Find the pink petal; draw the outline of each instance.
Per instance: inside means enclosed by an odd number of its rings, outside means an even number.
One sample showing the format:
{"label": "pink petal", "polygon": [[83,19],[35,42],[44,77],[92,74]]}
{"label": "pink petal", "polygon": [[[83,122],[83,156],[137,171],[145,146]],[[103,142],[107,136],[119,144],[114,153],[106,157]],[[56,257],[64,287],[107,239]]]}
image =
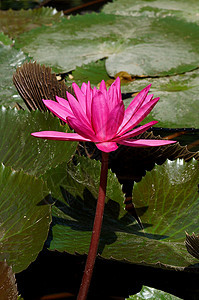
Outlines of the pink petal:
{"label": "pink petal", "polygon": [[86,115],[82,109],[82,108],[80,104],[75,98],[74,96],[67,92],[66,91],[70,107],[74,115],[77,119],[81,120],[81,123],[85,123],[89,128],[90,126],[90,124],[89,123]]}
{"label": "pink petal", "polygon": [[112,139],[115,135],[119,127],[123,120],[125,109],[123,102],[124,101],[121,101],[110,111],[109,116],[107,121],[106,138],[108,140]]}
{"label": "pink petal", "polygon": [[111,152],[117,150],[118,148],[117,144],[114,142],[104,142],[100,143],[96,143],[96,147],[100,150],[104,152]]}
{"label": "pink petal", "polygon": [[102,80],[100,84],[100,90],[106,97],[107,91],[106,85],[104,80]]}
{"label": "pink petal", "polygon": [[118,135],[122,135],[136,126],[147,116],[159,100],[159,98],[155,98],[140,108],[131,118],[126,124],[123,128],[121,128],[122,124],[120,127],[118,131]]}
{"label": "pink petal", "polygon": [[143,103],[142,102],[142,106],[143,106],[152,100],[153,96],[153,94],[149,94],[151,95],[147,95]]}
{"label": "pink petal", "polygon": [[[145,100],[146,97],[148,93],[151,86],[151,84],[150,84],[136,95],[135,97],[131,102],[127,108],[125,112],[124,120],[123,121],[121,125],[121,128],[125,126],[127,126],[126,125],[132,117],[139,109],[142,105]],[[148,97],[147,100],[149,99]]]}
{"label": "pink petal", "polygon": [[82,87],[81,85],[81,90],[84,95],[86,95],[87,88],[87,84],[83,82]]}
{"label": "pink petal", "polygon": [[92,100],[93,92],[90,86],[90,82],[88,82],[88,84],[86,92],[86,114],[89,122],[91,123],[91,108]]}
{"label": "pink petal", "polygon": [[116,143],[117,142],[121,140],[126,140],[128,138],[136,136],[144,132],[150,128],[154,125],[158,123],[158,121],[152,121],[148,123],[133,130],[123,135],[118,137],[117,139],[117,137],[113,139]]}
{"label": "pink petal", "polygon": [[119,77],[118,77],[115,82],[111,85],[108,91],[108,97],[107,95],[108,101],[107,99],[108,103],[109,109],[111,111],[118,103],[122,102],[122,99],[120,87],[120,81]]}
{"label": "pink petal", "polygon": [[86,124],[81,122],[81,121],[74,117],[73,118],[69,117],[67,120],[69,125],[80,135],[84,137],[89,139],[94,142],[98,141],[96,137],[95,133],[92,128],[88,127]]}
{"label": "pink petal", "polygon": [[110,112],[119,102],[119,100],[116,89],[115,88],[113,85],[111,85],[108,91],[107,102]]}
{"label": "pink petal", "polygon": [[83,96],[84,98],[84,94],[76,83],[73,82],[72,85],[73,89],[78,100],[82,98]]}
{"label": "pink petal", "polygon": [[109,112],[105,96],[104,95],[101,91],[97,90],[92,100],[91,108],[92,114],[91,112],[92,125],[94,130],[96,134],[97,139],[100,141],[105,141],[107,138],[107,133],[106,135],[108,119],[109,115]]}
{"label": "pink petal", "polygon": [[96,87],[94,87],[92,91],[92,95],[94,98],[95,93],[98,91]]}
{"label": "pink petal", "polygon": [[62,120],[67,123],[66,117],[67,118],[69,116],[73,116],[73,113],[69,110],[64,107],[58,103],[54,101],[50,100],[43,100],[44,103],[47,108],[54,114]]}
{"label": "pink petal", "polygon": [[69,102],[67,100],[60,97],[56,96],[56,99],[58,103],[66,108],[71,111],[71,109],[69,105]]}
{"label": "pink petal", "polygon": [[40,131],[42,132],[37,132],[31,133],[32,136],[44,139],[53,140],[70,141],[89,141],[91,140],[87,139],[76,133],[69,133],[54,131]]}
{"label": "pink petal", "polygon": [[171,144],[176,143],[176,141],[162,140],[155,140],[139,139],[136,140],[130,139],[128,140],[117,141],[117,143],[128,146],[135,147],[141,147],[158,146],[162,146]]}
{"label": "pink petal", "polygon": [[86,109],[85,98],[85,94],[84,94],[76,83],[72,83],[72,86],[74,90],[76,96],[80,105],[85,113],[86,113]]}
{"label": "pink petal", "polygon": [[120,79],[118,76],[112,85],[115,87],[117,94],[119,100],[122,100],[121,90],[120,85]]}

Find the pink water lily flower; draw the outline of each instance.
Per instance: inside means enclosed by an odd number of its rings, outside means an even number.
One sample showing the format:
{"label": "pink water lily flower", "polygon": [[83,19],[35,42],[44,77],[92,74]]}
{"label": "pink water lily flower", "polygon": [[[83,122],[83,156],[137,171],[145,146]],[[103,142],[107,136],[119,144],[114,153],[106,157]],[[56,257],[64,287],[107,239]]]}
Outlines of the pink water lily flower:
{"label": "pink water lily flower", "polygon": [[148,95],[149,90],[151,85],[149,85],[136,95],[125,111],[125,108],[122,99],[120,87],[120,81],[119,76],[107,91],[104,79],[101,83],[99,90],[95,87],[92,89],[89,82],[82,84],[81,89],[74,83],[72,84],[76,97],[67,92],[67,97],[68,101],[60,97],[56,97],[57,102],[50,100],[43,100],[44,104],[57,116],[75,130],[76,133],[69,133],[53,131],[44,131],[32,133],[33,136],[45,139],[56,140],[71,141],[94,142],[99,150],[106,152],[115,151],[118,147],[119,144],[135,147],[156,146],[160,146],[173,143],[176,141],[137,139],[131,139],[134,137],[144,132],[157,123],[157,121],[153,121],[134,129],[150,112],[160,98],[153,98],[153,95]]}

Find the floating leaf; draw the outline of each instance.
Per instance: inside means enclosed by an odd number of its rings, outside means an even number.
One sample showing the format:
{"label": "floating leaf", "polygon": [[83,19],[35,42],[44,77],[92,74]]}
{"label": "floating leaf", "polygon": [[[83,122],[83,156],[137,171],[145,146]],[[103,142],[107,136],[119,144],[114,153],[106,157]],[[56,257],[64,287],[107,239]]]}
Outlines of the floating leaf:
{"label": "floating leaf", "polygon": [[24,10],[25,9],[19,10],[11,10],[13,9],[5,10],[1,10],[0,13],[0,25],[1,29],[4,33],[9,35],[10,37],[14,38],[20,34],[43,25],[51,26],[53,22],[58,21],[59,21],[61,16],[62,16],[62,12],[57,12],[56,9],[48,7],[47,8],[41,7],[43,8]]}
{"label": "floating leaf", "polygon": [[10,299],[12,300],[16,300],[18,299],[17,294],[18,296],[17,287],[15,281],[15,277],[12,271],[12,267],[8,266],[5,260],[4,262],[0,262],[0,299],[2,300],[6,300]]}
{"label": "floating leaf", "polygon": [[145,286],[143,286],[141,291],[138,294],[131,296],[127,299],[125,300],[143,300],[147,299],[152,300],[156,299],[157,300],[178,300],[182,299],[177,297],[173,295],[172,295],[160,290],[157,290],[157,289]]}
{"label": "floating leaf", "polygon": [[[184,243],[185,231],[199,231],[198,212],[199,198],[197,185],[199,173],[198,162],[194,161],[185,164],[181,159],[173,162],[168,161],[161,166],[157,166],[143,178],[141,182],[135,185],[133,196],[133,202],[134,202],[145,229],[143,232],[136,223],[134,218],[129,214],[124,211],[123,198],[120,184],[116,180],[113,174],[109,173],[107,196],[103,225],[99,248],[99,252],[103,257],[108,258],[112,257],[118,260],[126,259],[133,263],[143,263],[147,265],[153,265],[159,262],[158,267],[186,267],[197,262],[192,256],[187,253]],[[88,251],[99,183],[100,164],[95,161],[91,161],[81,158],[78,162],[77,166],[71,165],[61,165],[45,174],[48,186],[52,190],[52,195],[56,202],[53,208],[52,239],[50,242],[50,249],[56,249],[60,251],[66,251],[70,253],[84,253]]]}
{"label": "floating leaf", "polygon": [[43,27],[30,31],[19,36],[16,40],[16,46],[31,55],[36,60],[52,67],[54,71],[65,72],[71,71],[77,66],[81,66],[100,59],[106,57],[106,68],[109,76],[113,76],[120,71],[124,71],[130,74],[139,76],[170,75],[191,70],[197,67],[199,63],[199,59],[197,38],[199,33],[199,26],[174,17],[156,18],[147,18],[143,16],[133,17],[110,15],[100,13],[81,16],[70,17],[70,19],[62,19],[61,23],[57,23],[50,27]]}
{"label": "floating leaf", "polygon": [[1,261],[6,259],[9,265],[12,265],[14,271],[19,272],[25,269],[31,262],[35,260],[38,254],[42,249],[47,236],[51,219],[50,213],[51,209],[47,201],[48,191],[46,186],[43,181],[22,172],[23,171],[17,172],[12,169],[1,164],[0,167],[0,204],[1,208],[0,215],[1,222],[0,227],[0,257]]}
{"label": "floating leaf", "polygon": [[143,0],[136,0],[132,2],[131,0],[116,0],[112,3],[107,3],[103,8],[102,12],[109,14],[114,14],[118,15],[135,17],[139,16],[143,16],[147,17],[152,18],[156,17],[157,18],[169,16],[174,16],[178,18],[183,19],[189,22],[195,22],[199,23],[198,12],[198,0],[188,0],[190,1],[182,0],[173,0],[168,2],[167,0],[155,0],[151,1]]}
{"label": "floating leaf", "polygon": [[23,103],[14,86],[12,80],[13,72],[15,71],[16,67],[23,63],[27,58],[21,50],[17,50],[12,47],[11,46],[11,40],[7,39],[9,38],[3,34],[0,37],[1,38],[0,47],[0,62],[1,66],[0,81],[0,104],[3,105],[1,104],[8,106],[14,106],[17,102],[21,104]]}
{"label": "floating leaf", "polygon": [[50,168],[55,166],[60,163],[69,161],[75,151],[77,143],[73,142],[68,143],[60,141],[50,141],[37,139],[30,135],[32,132],[36,132],[42,130],[50,130],[65,131],[69,130],[68,126],[61,126],[58,119],[47,113],[44,114],[38,111],[29,113],[24,111],[20,111],[9,109],[2,107],[0,111],[0,117],[1,121],[0,126],[0,138],[1,142],[0,147],[0,160],[6,165],[12,166],[16,170],[22,169],[26,172],[38,176],[42,174]]}
{"label": "floating leaf", "polygon": [[[159,96],[160,100],[151,112],[145,119],[144,122],[146,123],[152,120],[156,120],[160,122],[155,126],[162,127],[173,127],[171,128],[181,127],[183,128],[194,127],[199,129],[199,120],[198,116],[199,106],[198,96],[199,92],[199,70],[195,70],[195,71],[171,77],[159,78],[149,78],[140,80],[136,80],[131,83],[127,85],[122,87],[122,92],[137,92],[148,85],[148,84],[152,84],[151,90],[155,97]],[[132,97],[128,100],[124,101],[126,107],[132,101]]]}

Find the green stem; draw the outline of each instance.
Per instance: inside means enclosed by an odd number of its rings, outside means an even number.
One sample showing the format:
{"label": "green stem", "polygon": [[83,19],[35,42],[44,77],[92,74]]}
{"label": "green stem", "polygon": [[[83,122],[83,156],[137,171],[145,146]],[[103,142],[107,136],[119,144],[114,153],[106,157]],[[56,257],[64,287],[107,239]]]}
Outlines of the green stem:
{"label": "green stem", "polygon": [[101,230],[103,218],[104,209],[106,193],[107,180],[108,170],[108,153],[102,152],[101,171],[100,180],[100,184],[98,198],[96,210],[94,222],[92,234],[90,246],[87,259],[83,277],[82,280],[77,300],[86,300],[91,280],[94,266],[98,248],[99,241]]}

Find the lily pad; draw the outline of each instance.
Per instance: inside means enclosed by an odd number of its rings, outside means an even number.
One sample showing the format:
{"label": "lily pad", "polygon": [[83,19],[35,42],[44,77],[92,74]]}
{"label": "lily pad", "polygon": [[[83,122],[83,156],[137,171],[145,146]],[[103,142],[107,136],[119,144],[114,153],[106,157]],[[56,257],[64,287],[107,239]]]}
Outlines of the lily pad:
{"label": "lily pad", "polygon": [[69,130],[68,126],[61,126],[58,119],[47,113],[44,114],[39,111],[32,112],[18,111],[15,109],[5,109],[5,107],[1,107],[0,114],[1,123],[0,124],[0,138],[1,142],[0,147],[0,160],[6,165],[12,166],[16,170],[22,169],[27,173],[38,176],[42,174],[51,167],[54,167],[60,163],[69,161],[75,151],[77,143],[75,142],[50,141],[38,139],[31,136],[31,133],[43,130],[50,130],[65,131]]}
{"label": "lily pad", "polygon": [[42,180],[37,179],[33,176],[27,175],[23,171],[17,172],[12,169],[1,164],[0,167],[0,192],[1,190],[0,203],[1,208],[0,217],[1,221],[0,228],[0,260],[2,261],[6,260],[13,268],[14,272],[19,272],[27,268],[30,263],[35,260],[38,254],[42,249],[47,236],[51,219],[51,208],[45,200],[48,195],[47,187]]}
{"label": "lily pad", "polygon": [[16,47],[22,48],[24,52],[28,53],[37,61],[48,65],[52,67],[54,71],[67,72],[72,70],[79,66],[107,57],[106,62],[106,68],[109,76],[113,76],[120,71],[125,71],[132,75],[143,76],[158,76],[168,75],[185,72],[193,69],[199,65],[199,59],[197,38],[199,33],[199,26],[194,23],[189,23],[183,20],[170,16],[163,18],[147,18],[143,16],[133,17],[110,15],[101,13],[81,16],[76,16],[69,19],[62,19],[62,21],[50,27],[41,27],[23,34],[16,39]]}
{"label": "lily pad", "polygon": [[11,46],[13,42],[6,35],[2,34],[1,33],[0,40],[0,62],[1,66],[0,81],[0,104],[3,105],[1,104],[8,106],[14,106],[16,102],[22,104],[23,102],[21,98],[18,94],[13,84],[12,77],[15,70],[17,66],[20,66],[24,61],[28,59],[26,55],[20,50],[19,51],[15,49]]}
{"label": "lily pad", "polygon": [[167,0],[155,0],[151,1],[143,0],[136,0],[132,2],[131,0],[116,0],[112,3],[107,3],[103,8],[102,12],[109,14],[113,14],[125,16],[130,16],[134,17],[141,16],[156,18],[170,16],[174,16],[178,18],[184,19],[189,22],[197,22],[199,25],[199,20],[198,11],[199,13],[198,4],[198,0],[192,0],[188,1],[184,0],[172,0],[168,2]]}
{"label": "lily pad", "polygon": [[[123,197],[121,187],[114,174],[109,171],[107,197],[103,226],[100,240],[99,251],[102,257],[108,258],[112,257],[118,260],[126,259],[130,262],[135,263],[143,263],[147,265],[154,265],[158,263],[155,267],[170,268],[186,267],[199,262],[188,253],[184,244],[185,236],[185,230],[190,232],[194,231],[199,232],[198,211],[199,200],[198,189],[198,179],[199,173],[198,162],[194,161],[186,163],[182,160],[171,162],[169,160],[161,166],[156,166],[152,171],[147,173],[140,183],[135,184],[133,196],[133,201],[136,207],[145,229],[142,231],[132,216],[124,211]],[[98,162],[80,158],[77,165],[61,165],[45,174],[45,179],[55,201],[53,212],[52,234],[50,242],[50,249],[56,249],[59,251],[66,251],[70,253],[87,253],[89,246],[99,183],[100,165]]]}
{"label": "lily pad", "polygon": [[11,10],[13,9],[5,10],[1,10],[0,13],[0,27],[3,32],[13,38],[14,38],[20,34],[43,25],[51,26],[53,22],[58,21],[63,14],[62,12],[57,12],[57,10],[53,8],[47,7],[48,8],[42,7],[41,8],[35,9],[23,10],[25,9],[19,10]]}
{"label": "lily pad", "polygon": [[[116,16],[109,16],[103,15],[103,17],[99,14],[88,14],[90,15],[71,17],[69,20],[65,18],[61,22],[56,24],[51,27],[41,27],[23,34],[18,37],[15,44],[17,48],[23,48],[25,52],[29,53],[38,62],[50,66],[56,72],[67,72],[73,70],[77,66],[81,66],[108,56],[114,52],[114,49],[119,47],[120,45],[113,46],[117,43],[111,41],[110,36],[106,30],[105,32],[105,27],[112,23]],[[46,50],[50,46],[51,51],[46,56]]]}
{"label": "lily pad", "polygon": [[172,295],[160,290],[146,286],[143,286],[141,291],[138,294],[131,296],[127,299],[125,300],[146,300],[144,299],[152,300],[156,299],[157,300],[178,300],[182,299],[177,297],[176,296]]}
{"label": "lily pad", "polygon": [[[161,97],[158,103],[144,121],[146,123],[150,121],[155,120],[160,121],[154,126],[163,127],[169,127],[174,128],[178,127],[185,128],[192,127],[199,128],[199,119],[198,115],[199,107],[199,100],[198,96],[199,92],[199,70],[197,70],[183,74],[171,77],[159,78],[149,78],[140,80],[136,80],[131,83],[127,85],[122,87],[122,92],[137,92],[151,83],[152,85],[150,90],[154,95],[156,97]],[[132,100],[132,98],[124,101],[126,107]]]}

